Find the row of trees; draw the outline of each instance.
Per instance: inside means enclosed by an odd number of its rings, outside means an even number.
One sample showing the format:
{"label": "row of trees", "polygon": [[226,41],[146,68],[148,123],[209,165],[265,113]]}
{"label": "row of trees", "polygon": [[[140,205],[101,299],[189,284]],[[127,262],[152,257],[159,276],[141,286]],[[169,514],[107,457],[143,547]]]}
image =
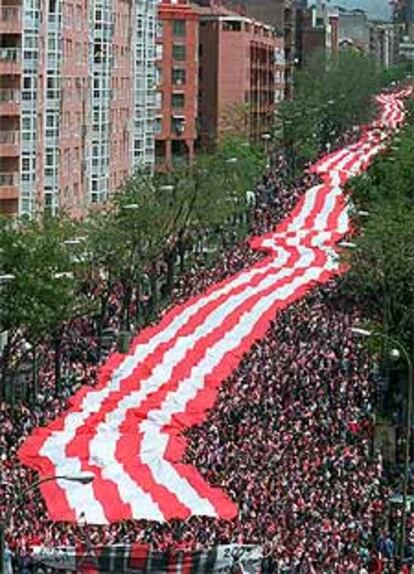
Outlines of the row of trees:
{"label": "row of trees", "polygon": [[[367,304],[367,316],[372,317],[381,324],[385,334],[405,343],[409,347],[414,336],[414,107],[412,99],[406,102],[409,111],[407,124],[394,139],[391,149],[378,156],[368,172],[353,180],[350,185],[353,200],[359,209],[356,213],[357,223],[364,231],[355,238],[355,248],[350,251],[349,256],[351,267],[348,279],[353,289],[362,294]],[[357,214],[368,212],[368,218]]]}
{"label": "row of trees", "polygon": [[306,163],[313,160],[321,151],[325,150],[344,132],[371,120],[376,111],[372,101],[373,95],[379,91],[382,86],[387,85],[404,75],[405,70],[391,70],[386,74],[379,70],[374,61],[356,52],[346,51],[340,53],[337,59],[327,62],[323,55],[317,55],[302,69],[297,72],[295,79],[295,96],[293,100],[281,103],[278,109],[279,122],[276,138],[287,155],[290,177],[301,171]]}
{"label": "row of trees", "polygon": [[55,370],[56,382],[60,380],[60,357],[63,338],[72,321],[80,317],[90,317],[99,343],[108,324],[111,299],[116,298],[120,306],[119,329],[124,332],[143,321],[141,299],[148,300],[150,308],[146,320],[156,312],[161,294],[168,295],[173,287],[177,261],[182,271],[194,245],[204,243],[204,251],[217,250],[246,232],[248,209],[247,192],[257,181],[264,168],[264,157],[260,149],[239,138],[228,138],[219,145],[213,154],[199,156],[193,165],[181,168],[161,177],[138,173],[99,211],[91,214],[83,221],[74,221],[62,215],[58,218],[42,217],[16,222],[1,220],[0,281],[0,332],[3,336],[3,351],[1,358],[3,394],[7,380],[13,377],[26,351],[35,365],[39,349],[46,343],[52,346],[56,357]]}

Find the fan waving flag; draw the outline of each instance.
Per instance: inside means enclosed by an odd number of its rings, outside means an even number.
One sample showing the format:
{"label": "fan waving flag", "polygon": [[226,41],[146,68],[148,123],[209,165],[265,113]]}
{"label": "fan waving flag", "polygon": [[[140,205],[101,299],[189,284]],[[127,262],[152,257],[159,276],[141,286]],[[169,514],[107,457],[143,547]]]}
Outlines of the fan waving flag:
{"label": "fan waving flag", "polygon": [[185,429],[205,419],[207,410],[213,407],[219,385],[235,368],[256,339],[263,337],[275,313],[301,297],[317,283],[324,283],[334,274],[341,272],[335,252],[335,244],[350,231],[349,207],[342,187],[348,179],[366,169],[376,154],[386,146],[390,133],[404,121],[403,99],[410,93],[406,91],[378,96],[381,113],[377,121],[365,128],[358,142],[325,156],[311,167],[311,171],[320,175],[322,183],[308,190],[288,217],[271,233],[250,239],[253,248],[266,251],[267,256],[258,263],[211,287],[205,292],[170,310],[157,325],[144,329],[134,340],[127,355],[114,354],[101,369],[98,384],[95,388],[84,387],[73,397],[67,412],[45,427],[36,429],[19,450],[20,461],[39,471],[41,477],[91,473],[95,479],[88,485],[59,479],[42,485],[42,491],[52,520],[77,521],[82,517],[89,523],[102,524],[128,519],[147,519],[159,522],[196,515],[230,519],[238,515],[238,507],[223,490],[210,486],[195,468],[181,462],[186,444],[182,434]]}

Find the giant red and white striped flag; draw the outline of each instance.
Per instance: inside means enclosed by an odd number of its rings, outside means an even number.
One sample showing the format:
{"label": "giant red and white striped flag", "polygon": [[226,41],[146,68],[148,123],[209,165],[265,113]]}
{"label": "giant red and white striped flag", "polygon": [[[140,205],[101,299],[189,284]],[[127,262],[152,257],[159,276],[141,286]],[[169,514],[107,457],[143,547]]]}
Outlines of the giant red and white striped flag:
{"label": "giant red and white striped flag", "polygon": [[181,431],[205,419],[207,409],[213,407],[218,386],[237,366],[242,356],[257,338],[263,337],[274,314],[305,294],[316,283],[322,283],[339,271],[334,249],[335,243],[350,230],[347,202],[342,187],[349,177],[360,173],[386,144],[390,132],[404,120],[402,100],[409,93],[405,92],[382,95],[378,99],[382,112],[377,122],[365,128],[359,142],[323,157],[310,170],[321,175],[322,183],[308,190],[290,215],[273,232],[251,240],[252,247],[267,251],[267,256],[258,263],[215,285],[205,292],[168,312],[156,326],[145,329],[135,338],[128,355],[113,355],[102,369],[98,386],[92,389],[85,387],[75,395],[67,412],[46,427],[35,430],[19,450],[20,461],[39,471],[40,475],[71,475],[86,471],[94,475],[93,483],[86,485],[60,480],[47,483],[41,488],[52,520],[76,521],[83,515],[88,523],[102,524],[127,519],[145,519],[159,521],[198,515],[232,519],[238,512],[236,505],[221,489],[211,487],[194,467],[180,462],[186,445]]}

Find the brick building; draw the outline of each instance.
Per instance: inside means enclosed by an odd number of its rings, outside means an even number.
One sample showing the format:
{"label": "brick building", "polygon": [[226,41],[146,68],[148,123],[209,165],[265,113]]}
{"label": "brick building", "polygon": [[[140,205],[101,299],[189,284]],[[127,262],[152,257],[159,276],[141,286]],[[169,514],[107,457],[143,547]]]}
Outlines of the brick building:
{"label": "brick building", "polygon": [[246,107],[248,111],[248,130],[251,137],[258,138],[273,126],[275,103],[283,98],[285,63],[283,49],[283,39],[277,36],[274,28],[229,9],[216,2],[210,2],[209,5],[200,6],[200,48],[199,55],[200,63],[199,86],[199,133],[201,145],[210,146],[225,129],[225,119],[235,106]]}
{"label": "brick building", "polygon": [[197,115],[198,82],[199,17],[197,12],[187,0],[162,0],[158,8],[156,79],[157,85],[155,131],[155,155],[156,167],[161,171],[181,161],[187,162],[192,161],[197,133],[196,127]]}
{"label": "brick building", "polygon": [[47,210],[54,214],[63,209],[74,215],[81,215],[89,204],[103,202],[138,165],[151,167],[154,159],[154,77],[156,0],[15,0],[4,0],[0,12],[0,214],[31,214],[37,210]]}
{"label": "brick building", "polygon": [[275,29],[278,36],[283,39],[284,58],[285,66],[285,98],[290,99],[293,94],[293,74],[296,61],[295,39],[296,13],[297,7],[301,4],[300,0],[223,0],[224,4],[232,8],[237,8],[242,7],[245,13],[259,21],[269,24]]}

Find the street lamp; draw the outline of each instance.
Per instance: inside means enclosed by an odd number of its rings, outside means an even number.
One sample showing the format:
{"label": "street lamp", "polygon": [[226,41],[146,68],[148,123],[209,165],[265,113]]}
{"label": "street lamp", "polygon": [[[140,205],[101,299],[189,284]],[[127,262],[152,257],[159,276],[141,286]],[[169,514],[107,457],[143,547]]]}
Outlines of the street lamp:
{"label": "street lamp", "polygon": [[[71,482],[75,482],[82,485],[88,485],[94,480],[94,476],[91,474],[86,473],[78,475],[65,475],[49,476],[38,480],[24,489],[16,496],[15,507],[20,505],[23,501],[25,496],[30,492],[45,483],[52,481],[63,480]],[[9,523],[13,509],[12,507],[7,509],[4,521],[0,522],[0,574],[5,574],[5,531]],[[0,482],[0,487],[3,486],[15,488],[14,484],[2,481],[4,482]]]}
{"label": "street lamp", "polygon": [[227,164],[234,164],[238,162],[238,158],[236,157],[230,157],[232,158],[228,158],[226,161]]}
{"label": "street lamp", "polygon": [[0,275],[0,283],[6,283],[14,280],[15,279],[15,275],[11,274],[4,274]]}
{"label": "street lamp", "polygon": [[357,247],[358,246],[354,243],[345,241],[342,241],[338,243],[338,246],[344,248],[348,248],[353,249]]}
{"label": "street lamp", "polygon": [[407,421],[404,468],[403,501],[403,507],[401,523],[400,544],[400,558],[402,562],[405,558],[406,536],[406,510],[408,498],[408,491],[410,464],[410,452],[411,436],[412,414],[413,388],[414,380],[413,364],[409,352],[404,345],[394,338],[376,331],[369,330],[357,327],[350,328],[354,334],[366,337],[376,336],[392,343],[395,347],[391,352],[391,356],[396,359],[403,357],[407,363],[408,371],[407,407],[406,417]]}
{"label": "street lamp", "polygon": [[64,241],[63,242],[64,245],[69,246],[74,246],[81,245],[85,240],[85,238],[83,237],[77,237],[79,238],[68,239]]}
{"label": "street lamp", "polygon": [[269,142],[271,141],[272,137],[270,133],[263,133],[261,137],[264,143],[265,153],[267,163],[266,168],[267,169],[271,168],[270,167],[269,156]]}
{"label": "street lamp", "polygon": [[73,272],[58,272],[53,274],[53,278],[56,279],[62,279],[66,278],[69,279],[73,279],[74,277],[74,276]]}
{"label": "street lamp", "polygon": [[174,191],[174,186],[170,184],[168,184],[160,186],[159,190],[167,193],[170,193]]}

